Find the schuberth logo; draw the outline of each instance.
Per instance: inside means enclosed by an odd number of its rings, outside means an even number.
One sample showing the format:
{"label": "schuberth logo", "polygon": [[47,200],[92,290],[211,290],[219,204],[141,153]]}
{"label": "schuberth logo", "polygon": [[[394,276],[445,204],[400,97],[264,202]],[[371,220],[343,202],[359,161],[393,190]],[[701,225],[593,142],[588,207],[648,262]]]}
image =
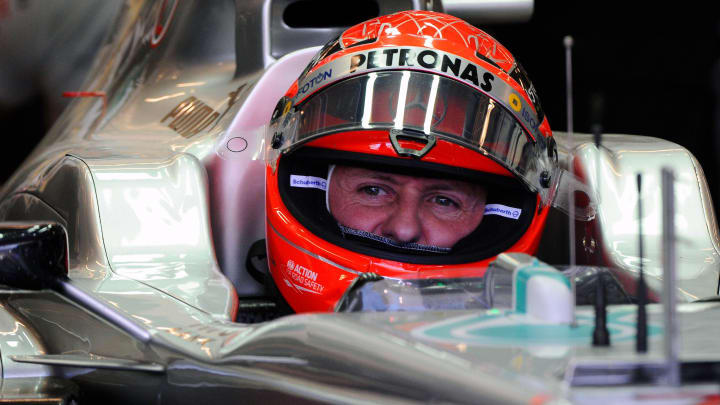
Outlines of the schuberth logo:
{"label": "schuberth logo", "polygon": [[293,174],[291,177],[290,184],[292,187],[309,188],[315,188],[323,190],[327,190],[327,181],[322,178],[311,176],[302,176]]}
{"label": "schuberth logo", "polygon": [[518,219],[522,211],[522,209],[507,206],[500,204],[487,204],[485,208],[484,215],[497,215],[508,218],[513,219]]}

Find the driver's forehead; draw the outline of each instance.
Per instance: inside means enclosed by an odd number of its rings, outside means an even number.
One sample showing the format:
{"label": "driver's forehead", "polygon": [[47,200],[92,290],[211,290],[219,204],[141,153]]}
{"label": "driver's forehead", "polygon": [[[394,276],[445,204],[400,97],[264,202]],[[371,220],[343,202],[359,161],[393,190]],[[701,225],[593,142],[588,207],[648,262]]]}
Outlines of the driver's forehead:
{"label": "driver's forehead", "polygon": [[374,181],[405,188],[410,187],[426,190],[445,190],[462,192],[472,194],[476,194],[482,192],[484,188],[480,185],[461,180],[438,178],[433,178],[420,176],[412,176],[384,171],[350,166],[336,166],[333,172],[331,182],[335,181],[342,183],[350,184]]}

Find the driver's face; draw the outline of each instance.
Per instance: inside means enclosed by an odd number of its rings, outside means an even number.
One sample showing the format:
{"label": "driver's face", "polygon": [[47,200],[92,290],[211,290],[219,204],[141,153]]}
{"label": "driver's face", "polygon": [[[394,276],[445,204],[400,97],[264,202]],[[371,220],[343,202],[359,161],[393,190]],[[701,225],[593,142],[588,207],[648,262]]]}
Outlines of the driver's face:
{"label": "driver's face", "polygon": [[486,201],[487,192],[484,187],[463,181],[416,177],[346,166],[336,166],[331,177],[329,187],[329,206],[332,214],[339,223],[345,226],[383,236],[405,243],[416,243],[449,248],[476,228],[482,220]]}

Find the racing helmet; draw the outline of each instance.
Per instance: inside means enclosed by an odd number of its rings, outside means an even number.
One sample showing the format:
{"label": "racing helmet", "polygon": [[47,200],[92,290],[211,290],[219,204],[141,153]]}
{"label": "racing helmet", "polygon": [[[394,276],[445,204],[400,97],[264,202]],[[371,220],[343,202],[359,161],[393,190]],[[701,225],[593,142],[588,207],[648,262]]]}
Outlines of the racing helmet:
{"label": "racing helmet", "polygon": [[[352,27],[322,47],[274,109],[266,140],[266,239],[270,272],[281,295],[296,312],[331,311],[353,281],[365,272],[395,278],[462,277],[472,269],[474,277],[501,252],[536,252],[559,176],[555,143],[535,90],[525,71],[506,48],[485,32],[453,16],[430,11],[404,11],[370,20]],[[443,181],[481,190],[475,193],[483,210],[449,246],[401,240],[391,234],[341,223],[331,204],[339,173],[358,170],[393,179],[397,183]],[[366,186],[363,192],[373,195],[385,191]],[[442,198],[431,201],[445,205],[450,203]]]}

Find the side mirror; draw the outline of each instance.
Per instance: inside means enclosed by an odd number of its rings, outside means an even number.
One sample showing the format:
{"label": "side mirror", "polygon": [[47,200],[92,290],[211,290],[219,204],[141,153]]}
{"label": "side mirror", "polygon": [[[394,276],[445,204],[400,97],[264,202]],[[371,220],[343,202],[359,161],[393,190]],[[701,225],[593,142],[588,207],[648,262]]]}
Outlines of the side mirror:
{"label": "side mirror", "polygon": [[55,223],[33,223],[5,222],[0,224],[0,283],[14,288],[36,290],[56,287],[58,281],[67,280],[68,270],[68,242],[66,230],[62,225]]}

